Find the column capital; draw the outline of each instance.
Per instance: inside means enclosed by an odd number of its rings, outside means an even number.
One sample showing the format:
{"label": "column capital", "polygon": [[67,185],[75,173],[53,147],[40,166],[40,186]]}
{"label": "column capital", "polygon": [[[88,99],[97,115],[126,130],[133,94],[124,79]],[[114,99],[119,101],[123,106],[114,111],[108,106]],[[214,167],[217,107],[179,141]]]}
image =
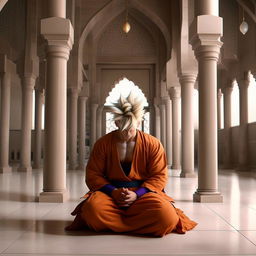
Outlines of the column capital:
{"label": "column capital", "polygon": [[40,95],[44,96],[45,92],[44,88],[38,87],[33,88],[35,89],[35,93],[42,94]]}
{"label": "column capital", "polygon": [[16,72],[16,64],[10,60],[8,58],[6,54],[0,54],[0,75],[4,73],[6,73],[15,74]]}
{"label": "column capital", "polygon": [[246,79],[247,80],[243,79],[241,80],[240,80],[238,84],[239,90],[247,90],[249,86],[251,81]]}
{"label": "column capital", "polygon": [[77,99],[79,92],[80,91],[76,88],[74,87],[70,87],[67,89],[68,91],[69,96],[74,97],[76,97]]}
{"label": "column capital", "polygon": [[51,57],[52,56],[68,59],[69,57],[69,53],[72,48],[73,43],[74,39],[74,31],[72,26],[69,20],[64,18],[56,17],[52,17],[50,18],[42,19],[41,22],[41,33],[45,39],[46,39],[48,44],[47,49],[48,55],[49,53]]}
{"label": "column capital", "polygon": [[169,90],[169,94],[171,98],[171,100],[178,99],[181,97],[181,88],[179,87],[171,87]]}
{"label": "column capital", "polygon": [[32,74],[26,74],[21,78],[22,82],[22,88],[25,89],[33,90],[35,87],[36,76],[35,76]]}
{"label": "column capital", "polygon": [[97,110],[97,109],[99,105],[99,104],[96,103],[92,103],[91,105],[93,110]]}
{"label": "column capital", "polygon": [[164,103],[170,101],[170,99],[169,95],[166,95],[162,97],[162,102]]}
{"label": "column capital", "polygon": [[220,98],[224,95],[223,94],[221,89],[218,89],[218,93],[217,94],[218,98]]}
{"label": "column capital", "polygon": [[183,73],[185,74],[181,74],[179,77],[179,80],[181,84],[188,83],[193,83],[193,87],[194,85],[194,84],[197,78],[197,74],[195,73]]}
{"label": "column capital", "polygon": [[191,24],[189,32],[190,42],[197,58],[211,59],[217,61],[219,57],[220,49],[223,43],[220,40],[223,33],[223,21],[221,17],[210,15],[200,15],[195,18]]}
{"label": "column capital", "polygon": [[85,103],[88,99],[88,97],[86,96],[79,96],[79,100],[85,101]]}
{"label": "column capital", "polygon": [[254,79],[253,75],[252,75],[251,71],[246,71],[248,72],[244,72],[244,74],[243,79],[240,80],[238,84],[240,90],[244,89],[248,89],[248,88],[250,84]]}
{"label": "column capital", "polygon": [[237,83],[236,79],[231,80],[233,81],[229,81],[231,82],[227,84],[229,85],[223,89],[225,96],[227,94],[231,94],[234,88],[234,87]]}

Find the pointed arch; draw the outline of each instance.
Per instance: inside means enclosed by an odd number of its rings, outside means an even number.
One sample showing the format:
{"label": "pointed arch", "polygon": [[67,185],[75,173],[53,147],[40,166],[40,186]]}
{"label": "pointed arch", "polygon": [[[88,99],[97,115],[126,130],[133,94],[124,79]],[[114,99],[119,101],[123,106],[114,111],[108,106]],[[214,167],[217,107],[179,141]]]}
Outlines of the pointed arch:
{"label": "pointed arch", "polygon": [[[85,41],[87,37],[93,30],[98,32],[97,34],[101,33],[104,29],[111,21],[125,10],[125,6],[122,1],[118,0],[113,0],[107,4],[95,15],[93,17],[87,24],[84,29],[79,40],[78,53],[79,58],[82,63],[83,52]],[[161,32],[164,38],[165,38],[167,53],[169,56],[171,41],[170,34],[168,28],[158,15],[151,11],[146,7],[141,4],[136,0],[131,1],[129,6],[139,11],[141,15],[143,15],[152,21]],[[100,22],[104,19],[104,23]],[[98,29],[94,29],[97,27],[98,25]],[[92,36],[96,36],[95,34]]]}

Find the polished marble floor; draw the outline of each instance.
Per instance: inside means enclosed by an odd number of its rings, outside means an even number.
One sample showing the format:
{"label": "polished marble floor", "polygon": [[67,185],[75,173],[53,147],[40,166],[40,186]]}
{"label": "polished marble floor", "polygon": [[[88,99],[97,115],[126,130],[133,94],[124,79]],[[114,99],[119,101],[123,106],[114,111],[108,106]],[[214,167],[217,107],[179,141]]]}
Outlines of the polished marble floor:
{"label": "polished marble floor", "polygon": [[170,234],[162,238],[153,238],[137,236],[122,235],[111,233],[96,233],[88,231],[65,234],[64,228],[73,218],[70,213],[79,201],[79,197],[87,191],[84,181],[84,173],[80,171],[67,171],[67,186],[70,193],[70,200],[64,204],[50,203],[37,203],[37,198],[42,189],[42,170],[35,170],[31,173],[17,173],[14,169],[13,173],[0,174],[0,256],[47,255],[130,255],[250,255],[256,255],[256,177],[249,173],[236,173],[229,170],[221,170],[219,177],[219,188],[224,197],[224,203],[212,203],[204,204],[192,202],[192,196],[197,187],[197,178],[180,178],[176,176],[171,176],[166,190],[169,195],[176,199],[176,207],[183,209],[186,214],[199,223],[195,229],[184,235],[176,234]]}

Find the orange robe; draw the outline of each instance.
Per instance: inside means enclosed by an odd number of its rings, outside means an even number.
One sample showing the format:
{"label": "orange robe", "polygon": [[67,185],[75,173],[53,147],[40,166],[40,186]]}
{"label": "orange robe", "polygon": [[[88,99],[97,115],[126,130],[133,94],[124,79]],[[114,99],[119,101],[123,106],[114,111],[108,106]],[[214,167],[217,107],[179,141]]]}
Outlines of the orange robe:
{"label": "orange robe", "polygon": [[[166,185],[168,177],[166,156],[163,148],[160,142],[155,137],[137,130],[136,142],[133,154],[131,169],[127,177],[120,164],[119,156],[117,151],[116,130],[100,138],[95,144],[89,159],[86,169],[86,182],[90,192],[85,195],[86,200],[79,205],[71,215],[77,215],[71,227],[78,227],[87,226],[96,231],[100,231],[111,230],[117,232],[129,232],[139,234],[147,234],[155,236],[162,236],[173,231],[180,233],[184,233],[197,225],[196,223],[183,214],[181,210],[173,206],[173,199],[164,193],[164,188]],[[147,187],[150,191],[139,198],[130,206],[126,209],[118,207],[112,198],[98,190],[107,184],[111,184],[111,181],[132,181],[135,180],[143,180],[142,187]],[[134,191],[137,188],[129,188]]]}

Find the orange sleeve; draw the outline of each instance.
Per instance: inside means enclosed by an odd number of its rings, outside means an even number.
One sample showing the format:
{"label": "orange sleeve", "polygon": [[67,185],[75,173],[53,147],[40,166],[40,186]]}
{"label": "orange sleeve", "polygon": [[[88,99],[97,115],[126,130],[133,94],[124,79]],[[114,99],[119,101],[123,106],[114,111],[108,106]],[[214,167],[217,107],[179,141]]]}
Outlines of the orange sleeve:
{"label": "orange sleeve", "polygon": [[109,183],[109,182],[105,177],[104,172],[105,174],[106,163],[107,157],[106,150],[106,146],[103,140],[99,139],[95,144],[89,158],[88,163],[86,167],[86,183],[88,187],[91,191],[95,191],[100,189],[103,186]]}
{"label": "orange sleeve", "polygon": [[150,145],[152,145],[149,149],[149,160],[147,164],[147,171],[149,175],[148,177],[142,185],[142,186],[147,188],[152,191],[161,192],[164,188],[166,186],[168,177],[167,168],[167,162],[165,152],[162,145],[161,145],[160,141],[153,141],[155,142]]}

